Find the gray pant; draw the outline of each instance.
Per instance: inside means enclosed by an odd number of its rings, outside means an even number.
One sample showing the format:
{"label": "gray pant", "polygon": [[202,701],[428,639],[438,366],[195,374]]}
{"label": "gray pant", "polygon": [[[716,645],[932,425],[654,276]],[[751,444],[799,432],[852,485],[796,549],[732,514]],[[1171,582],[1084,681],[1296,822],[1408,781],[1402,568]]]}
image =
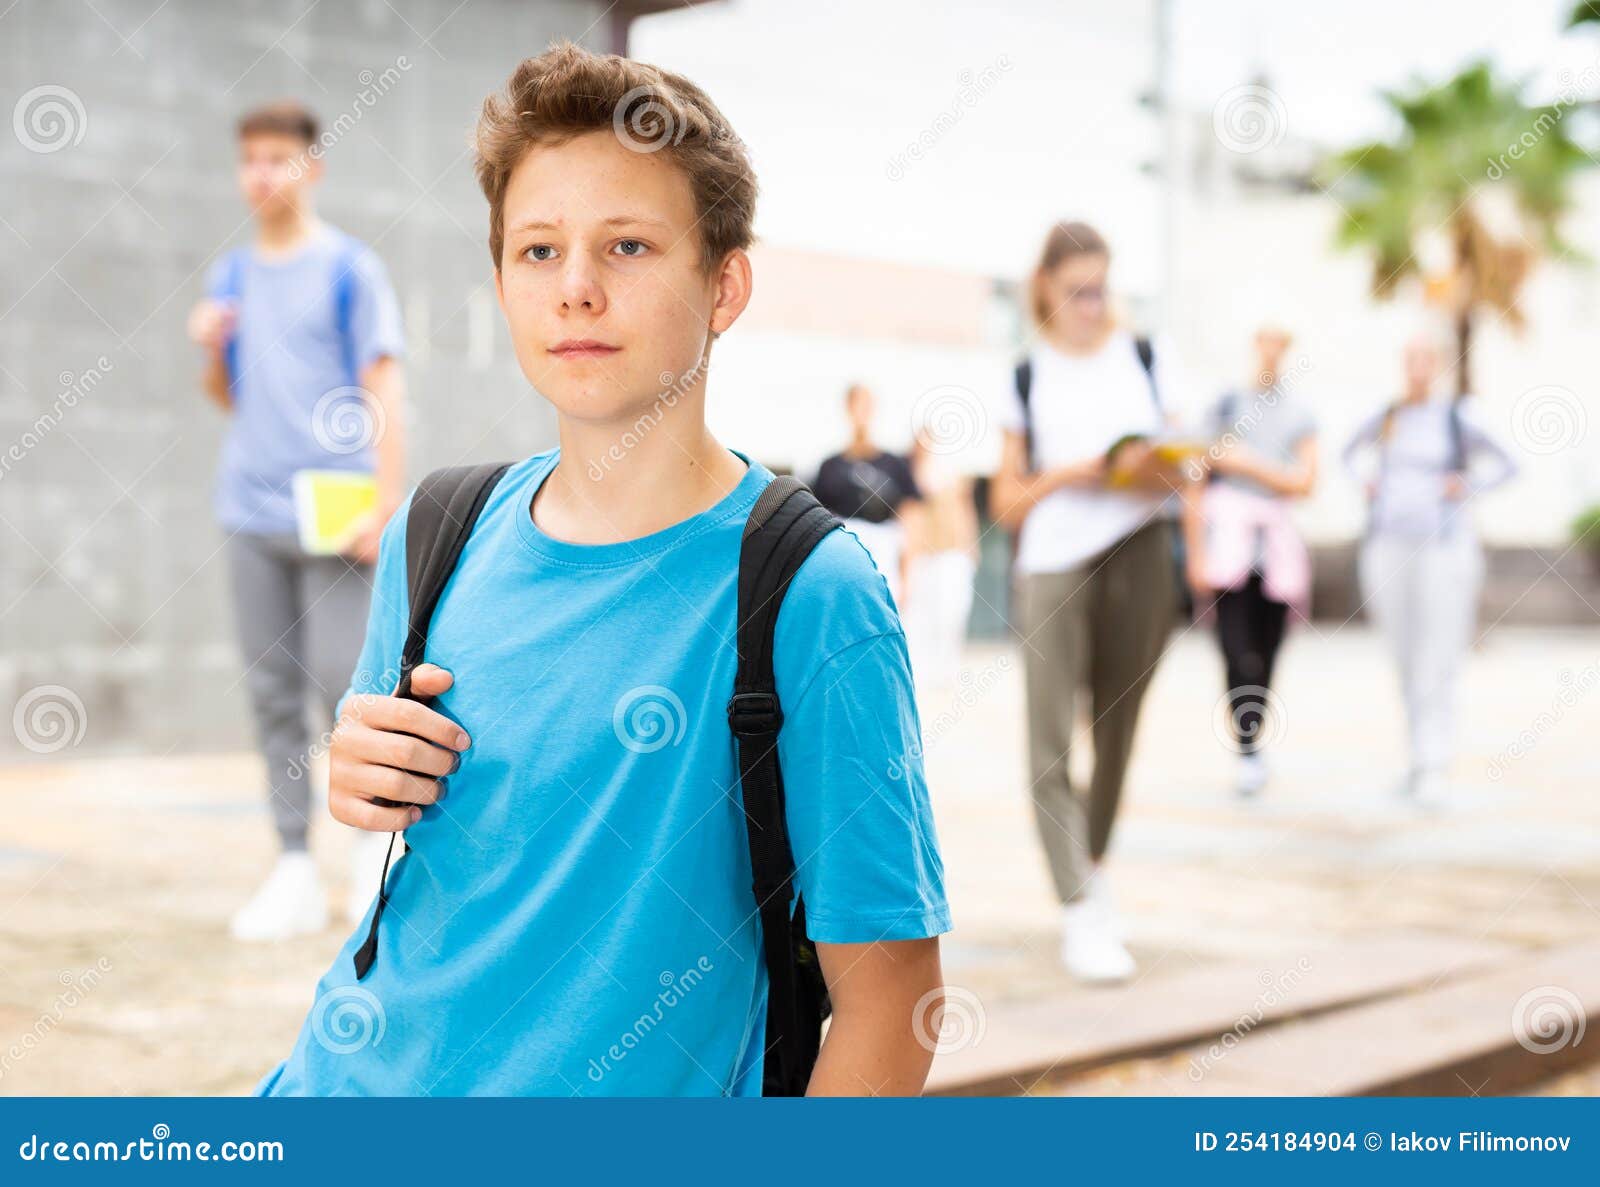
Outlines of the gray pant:
{"label": "gray pant", "polygon": [[1484,565],[1480,544],[1466,527],[1460,525],[1427,539],[1379,532],[1366,538],[1360,554],[1360,573],[1365,602],[1396,659],[1407,714],[1413,774],[1446,773],[1454,752],[1457,675],[1474,636]]}
{"label": "gray pant", "polygon": [[[1093,867],[1108,847],[1134,738],[1142,698],[1167,642],[1177,604],[1171,525],[1165,521],[1148,524],[1099,555],[1067,572],[1022,575],[1019,581],[1029,728],[1029,762],[1036,823],[1059,897],[1064,904],[1080,896]],[[1073,788],[1069,773],[1069,755],[1079,689],[1089,694],[1094,763],[1087,793]]]}
{"label": "gray pant", "polygon": [[312,797],[307,775],[313,744],[307,720],[308,693],[324,728],[331,727],[335,705],[347,688],[361,649],[368,610],[373,568],[336,557],[306,555],[293,534],[253,535],[238,532],[228,542],[237,630],[259,743],[266,764],[272,816],[284,850],[306,849]]}

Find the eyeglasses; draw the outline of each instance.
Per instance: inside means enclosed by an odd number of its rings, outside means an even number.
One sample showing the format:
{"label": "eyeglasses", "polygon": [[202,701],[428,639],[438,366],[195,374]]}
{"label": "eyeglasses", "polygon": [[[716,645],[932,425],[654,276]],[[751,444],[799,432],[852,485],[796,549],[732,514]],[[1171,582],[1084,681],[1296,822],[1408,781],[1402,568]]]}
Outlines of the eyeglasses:
{"label": "eyeglasses", "polygon": [[1106,299],[1107,291],[1104,285],[1097,286],[1086,286],[1075,289],[1067,295],[1067,300],[1076,303],[1102,302]]}

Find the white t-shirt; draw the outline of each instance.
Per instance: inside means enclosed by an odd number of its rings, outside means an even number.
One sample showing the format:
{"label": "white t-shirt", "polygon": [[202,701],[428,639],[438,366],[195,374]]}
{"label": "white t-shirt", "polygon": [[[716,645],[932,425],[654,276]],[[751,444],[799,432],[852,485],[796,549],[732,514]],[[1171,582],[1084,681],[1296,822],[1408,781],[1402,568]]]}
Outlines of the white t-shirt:
{"label": "white t-shirt", "polygon": [[[1138,357],[1133,334],[1116,330],[1093,355],[1067,355],[1040,340],[1031,352],[1032,382],[1029,401],[1033,428],[1033,469],[1042,470],[1103,455],[1117,440],[1131,433],[1151,434],[1183,419],[1189,404],[1170,345],[1159,338],[1153,345],[1153,376],[1147,378]],[[1046,496],[1028,513],[1021,532],[1016,566],[1023,573],[1063,572],[1076,567],[1152,520],[1168,514],[1164,497],[1136,492],[1067,485]],[[1012,376],[1008,374],[999,424],[1008,431],[1023,432],[1023,407]],[[1162,398],[1159,410],[1151,391],[1152,378]]]}

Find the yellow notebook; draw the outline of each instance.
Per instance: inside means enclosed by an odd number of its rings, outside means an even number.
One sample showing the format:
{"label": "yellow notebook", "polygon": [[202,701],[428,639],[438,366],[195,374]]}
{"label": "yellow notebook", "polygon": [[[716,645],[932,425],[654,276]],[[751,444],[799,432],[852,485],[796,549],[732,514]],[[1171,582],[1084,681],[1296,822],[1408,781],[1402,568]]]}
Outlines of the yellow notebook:
{"label": "yellow notebook", "polygon": [[[1209,444],[1200,438],[1190,438],[1173,435],[1159,435],[1152,439],[1138,434],[1130,434],[1116,441],[1107,454],[1112,457],[1123,444],[1136,440],[1149,441],[1156,460],[1171,466],[1179,466],[1205,453]],[[1107,485],[1113,488],[1124,488],[1132,484],[1132,476],[1113,470],[1107,480]]]}
{"label": "yellow notebook", "polygon": [[1154,443],[1154,452],[1159,459],[1170,464],[1179,464],[1197,457],[1206,452],[1210,442],[1197,438],[1174,437],[1158,438]]}
{"label": "yellow notebook", "polygon": [[359,472],[328,470],[302,470],[294,475],[292,487],[300,544],[311,555],[335,555],[348,547],[362,519],[377,506],[376,482],[373,475]]}

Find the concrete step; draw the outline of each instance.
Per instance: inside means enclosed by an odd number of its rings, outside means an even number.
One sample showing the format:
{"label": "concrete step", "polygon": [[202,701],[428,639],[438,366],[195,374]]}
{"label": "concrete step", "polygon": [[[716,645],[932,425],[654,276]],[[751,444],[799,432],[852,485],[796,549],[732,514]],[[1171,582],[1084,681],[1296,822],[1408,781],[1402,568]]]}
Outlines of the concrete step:
{"label": "concrete step", "polygon": [[1231,961],[1165,976],[1158,967],[1127,986],[1080,992],[1058,998],[985,1007],[982,1002],[953,989],[947,1008],[946,1041],[934,1062],[927,1091],[938,1095],[1011,1095],[1033,1091],[1044,1082],[1120,1061],[1169,1052],[1194,1044],[1208,1045],[1226,1033],[1248,1032],[1293,1018],[1302,1018],[1485,970],[1517,958],[1518,950],[1505,945],[1429,934],[1390,933],[1379,936],[1304,944],[1265,960]]}
{"label": "concrete step", "polygon": [[1084,1077],[1056,1089],[1067,1094],[1251,1096],[1282,1095],[1372,1096],[1405,1095],[1479,1096],[1511,1094],[1600,1057],[1600,1031],[1587,1037],[1587,1021],[1600,1015],[1600,940],[1520,956],[1449,982],[1244,1035],[1227,1044],[1213,1040],[1131,1068]]}

